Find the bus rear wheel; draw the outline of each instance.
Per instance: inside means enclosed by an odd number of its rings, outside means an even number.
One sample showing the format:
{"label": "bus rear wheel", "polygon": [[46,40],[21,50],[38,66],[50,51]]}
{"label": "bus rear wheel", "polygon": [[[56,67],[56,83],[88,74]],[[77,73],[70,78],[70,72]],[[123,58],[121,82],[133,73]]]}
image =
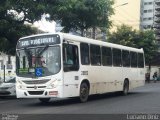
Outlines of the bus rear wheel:
{"label": "bus rear wheel", "polygon": [[39,98],[40,102],[43,103],[48,103],[50,100],[50,98]]}
{"label": "bus rear wheel", "polygon": [[80,95],[79,99],[80,97],[80,102],[85,103],[83,102],[87,102],[89,95],[89,87],[86,82],[83,82],[80,87]]}
{"label": "bus rear wheel", "polygon": [[128,94],[129,88],[129,83],[126,79],[124,82],[122,94],[125,96]]}

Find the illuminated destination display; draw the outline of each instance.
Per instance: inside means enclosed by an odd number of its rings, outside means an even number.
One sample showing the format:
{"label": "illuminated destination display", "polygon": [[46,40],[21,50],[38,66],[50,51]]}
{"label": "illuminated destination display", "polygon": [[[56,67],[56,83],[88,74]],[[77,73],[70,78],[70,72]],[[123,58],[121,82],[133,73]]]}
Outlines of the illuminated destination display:
{"label": "illuminated destination display", "polygon": [[19,40],[17,47],[18,48],[22,48],[36,46],[45,45],[49,45],[60,44],[60,39],[59,35],[42,35],[44,36],[39,36],[27,38]]}

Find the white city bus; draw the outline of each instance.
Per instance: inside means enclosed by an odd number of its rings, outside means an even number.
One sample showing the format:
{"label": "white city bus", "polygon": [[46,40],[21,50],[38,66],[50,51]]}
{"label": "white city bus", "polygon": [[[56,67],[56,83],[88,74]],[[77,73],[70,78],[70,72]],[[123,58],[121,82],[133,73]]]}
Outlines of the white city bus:
{"label": "white city bus", "polygon": [[52,98],[60,98],[75,97],[79,97],[81,102],[86,102],[89,95],[98,94],[109,92],[122,91],[120,92],[127,96],[128,91],[133,88],[141,86],[145,84],[144,61],[144,54],[143,49],[138,49],[115,44],[100,41],[68,34],[62,33],[51,34],[42,34],[24,37],[19,40],[17,44],[16,51],[16,71],[17,75],[16,80],[16,90],[17,98],[38,98],[42,102],[48,102]]}

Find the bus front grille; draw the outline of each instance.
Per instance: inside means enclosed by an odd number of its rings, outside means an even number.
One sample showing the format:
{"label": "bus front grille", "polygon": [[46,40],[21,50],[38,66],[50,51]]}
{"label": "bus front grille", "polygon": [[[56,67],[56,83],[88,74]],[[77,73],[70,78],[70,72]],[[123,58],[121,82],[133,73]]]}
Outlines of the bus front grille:
{"label": "bus front grille", "polygon": [[34,80],[30,81],[32,80],[28,81],[22,81],[26,84],[44,84],[48,82],[50,80],[48,79],[46,80]]}
{"label": "bus front grille", "polygon": [[[46,86],[37,86],[37,88],[46,88]],[[28,86],[30,87],[26,87],[29,88],[35,89],[35,86]]]}
{"label": "bus front grille", "polygon": [[44,91],[29,91],[27,92],[31,95],[42,95]]}

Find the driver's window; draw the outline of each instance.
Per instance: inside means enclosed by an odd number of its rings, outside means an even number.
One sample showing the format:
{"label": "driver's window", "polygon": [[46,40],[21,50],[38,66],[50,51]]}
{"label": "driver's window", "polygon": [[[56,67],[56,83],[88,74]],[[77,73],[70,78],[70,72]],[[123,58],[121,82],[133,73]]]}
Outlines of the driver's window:
{"label": "driver's window", "polygon": [[64,70],[65,72],[72,71],[77,71],[79,69],[79,65],[78,52],[78,47],[75,45],[67,44],[63,44],[63,60]]}

